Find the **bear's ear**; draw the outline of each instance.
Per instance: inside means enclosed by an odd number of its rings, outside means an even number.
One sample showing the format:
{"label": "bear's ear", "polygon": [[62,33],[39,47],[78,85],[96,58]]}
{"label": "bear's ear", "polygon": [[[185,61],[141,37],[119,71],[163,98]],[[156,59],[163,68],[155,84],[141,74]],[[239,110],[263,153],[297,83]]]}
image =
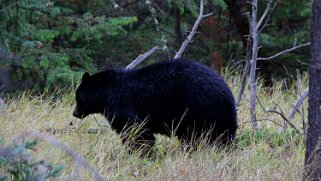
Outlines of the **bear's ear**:
{"label": "bear's ear", "polygon": [[85,72],[82,77],[82,82],[87,82],[89,80],[90,76],[91,75],[87,72]]}

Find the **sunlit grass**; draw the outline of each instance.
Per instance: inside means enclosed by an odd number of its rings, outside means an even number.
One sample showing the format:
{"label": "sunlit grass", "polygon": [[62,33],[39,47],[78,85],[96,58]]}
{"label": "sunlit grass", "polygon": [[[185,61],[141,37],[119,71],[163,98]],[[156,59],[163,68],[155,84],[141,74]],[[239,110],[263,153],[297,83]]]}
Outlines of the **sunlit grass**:
{"label": "sunlit grass", "polygon": [[[257,104],[257,114],[260,130],[256,133],[251,130],[249,107],[249,91],[246,90],[240,107],[238,111],[238,119],[239,129],[237,135],[237,142],[230,148],[225,148],[213,146],[200,145],[197,150],[182,146],[176,138],[169,138],[162,136],[157,136],[157,142],[153,149],[155,156],[152,158],[142,157],[136,152],[130,154],[121,143],[120,137],[107,127],[107,132],[92,134],[83,133],[90,128],[98,128],[102,125],[108,125],[101,115],[89,116],[83,120],[78,120],[71,115],[74,103],[74,91],[66,91],[67,93],[44,94],[36,96],[23,92],[6,99],[6,107],[0,111],[0,136],[3,141],[3,145],[10,144],[17,136],[26,131],[38,131],[42,132],[49,128],[66,130],[62,133],[56,134],[49,133],[85,157],[88,162],[95,167],[103,178],[107,180],[297,180],[301,178],[304,158],[304,141],[303,136],[290,129],[283,132],[279,132],[280,125],[285,124],[280,116],[272,113],[265,113],[261,106]],[[91,180],[91,175],[88,171],[75,165],[75,161],[70,158],[65,152],[41,141],[33,155],[37,158],[56,163],[61,163],[65,165],[64,173],[56,180]],[[297,90],[294,84],[286,89],[285,81],[277,81],[270,90],[262,87],[262,82],[259,78],[258,83],[258,98],[264,109],[275,109],[277,105],[281,107],[286,116],[297,98]],[[240,81],[238,77],[224,76],[236,96]],[[301,115],[297,114],[293,120],[294,125],[301,131]],[[303,91],[307,86],[307,76],[303,76]],[[305,109],[307,107],[305,100]]]}

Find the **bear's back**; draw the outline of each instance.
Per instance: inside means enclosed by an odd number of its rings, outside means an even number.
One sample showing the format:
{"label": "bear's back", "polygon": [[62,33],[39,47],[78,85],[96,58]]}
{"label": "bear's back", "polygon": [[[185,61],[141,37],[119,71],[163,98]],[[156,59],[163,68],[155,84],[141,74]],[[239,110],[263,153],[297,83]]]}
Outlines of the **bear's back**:
{"label": "bear's back", "polygon": [[204,94],[204,96],[210,96],[209,99],[212,97],[221,97],[222,99],[226,99],[230,102],[234,104],[234,98],[230,90],[225,82],[221,76],[213,70],[206,66],[201,64],[194,61],[179,59],[181,60],[166,61],[148,66],[142,69],[134,70],[126,80],[136,82],[141,85],[147,86],[148,85],[155,89],[164,90],[168,89],[175,90],[181,94],[187,93],[193,94],[193,91],[196,91],[195,94]]}
{"label": "bear's back", "polygon": [[[201,64],[187,60],[174,60],[170,62],[163,62],[151,65],[144,68],[128,72],[126,79],[129,82],[125,84],[131,92],[130,100],[135,105],[134,111],[140,117],[144,118],[148,117],[152,120],[148,126],[159,132],[164,132],[158,123],[166,124],[168,126],[172,124],[174,120],[179,120],[187,110],[186,121],[179,124],[192,125],[202,127],[205,119],[213,123],[217,121],[217,126],[221,125],[224,126],[232,125],[236,126],[236,112],[234,104],[234,98],[232,93],[224,81],[222,77],[211,69]],[[194,121],[198,121],[199,125],[195,125]]]}

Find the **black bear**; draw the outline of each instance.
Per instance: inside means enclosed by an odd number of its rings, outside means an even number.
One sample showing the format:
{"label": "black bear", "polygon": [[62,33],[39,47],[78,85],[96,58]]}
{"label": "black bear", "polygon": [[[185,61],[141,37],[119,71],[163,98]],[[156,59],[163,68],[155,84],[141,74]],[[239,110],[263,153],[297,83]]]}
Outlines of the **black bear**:
{"label": "black bear", "polygon": [[136,70],[130,70],[114,69],[105,71],[92,75],[85,73],[82,78],[82,82],[76,91],[76,106],[73,115],[79,118],[83,118],[92,113],[99,113],[104,114],[114,130],[118,133],[122,132],[125,128],[134,124],[143,125],[141,134],[137,141],[148,142],[149,146],[153,145],[155,140],[154,133],[169,135],[173,134],[183,141],[188,141],[199,138],[206,132],[211,143],[218,140],[221,143],[227,143],[234,140],[237,128],[236,111],[234,99],[231,91],[221,77],[211,69],[194,61],[182,60],[172,60],[174,61],[163,62],[155,64]]}

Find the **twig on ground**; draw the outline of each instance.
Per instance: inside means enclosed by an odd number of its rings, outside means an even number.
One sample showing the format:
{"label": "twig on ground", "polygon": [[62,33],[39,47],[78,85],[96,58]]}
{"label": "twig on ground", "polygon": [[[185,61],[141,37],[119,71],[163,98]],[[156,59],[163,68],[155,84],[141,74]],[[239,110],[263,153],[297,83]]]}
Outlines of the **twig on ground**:
{"label": "twig on ground", "polygon": [[75,128],[67,129],[69,128],[46,128],[41,131],[41,132],[45,132],[53,134],[59,134],[74,133],[89,134],[93,134],[104,133],[108,132],[108,129],[106,128],[91,128],[84,130],[82,130],[80,131]]}

